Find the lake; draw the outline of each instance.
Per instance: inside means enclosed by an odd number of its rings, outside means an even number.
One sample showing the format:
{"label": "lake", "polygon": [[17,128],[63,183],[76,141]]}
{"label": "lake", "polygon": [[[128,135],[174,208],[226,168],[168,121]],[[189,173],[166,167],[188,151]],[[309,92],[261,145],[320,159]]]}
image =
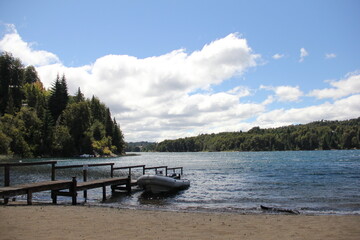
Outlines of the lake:
{"label": "lake", "polygon": [[[140,191],[134,191],[132,195],[118,194],[111,196],[109,187],[108,194],[108,199],[105,203],[101,203],[101,189],[89,190],[87,204],[126,208],[154,209],[176,211],[212,211],[250,213],[262,213],[260,205],[282,208],[294,209],[306,214],[360,214],[360,150],[348,150],[346,151],[296,151],[274,152],[211,152],[189,153],[142,153],[138,156],[115,158],[65,159],[53,159],[59,161],[58,165],[99,163],[106,162],[114,162],[116,166],[124,166],[144,164],[148,167],[164,165],[171,167],[184,166],[184,178],[191,180],[191,187],[176,194],[157,196],[149,196]],[[39,166],[37,167],[16,168],[11,174],[11,184],[31,181],[50,180],[49,166]],[[80,180],[82,169],[68,170],[57,170],[57,179],[69,179],[76,174]],[[89,177],[109,177],[109,167],[89,168]],[[51,201],[49,193],[36,193],[33,201]],[[59,199],[66,204],[71,204],[71,198]],[[142,175],[140,169],[132,174],[136,177]],[[44,161],[36,159],[24,159],[23,162],[30,161]],[[119,171],[116,175],[126,175],[127,171]],[[3,169],[0,174],[1,185],[3,183]],[[83,201],[79,192],[78,202]]]}

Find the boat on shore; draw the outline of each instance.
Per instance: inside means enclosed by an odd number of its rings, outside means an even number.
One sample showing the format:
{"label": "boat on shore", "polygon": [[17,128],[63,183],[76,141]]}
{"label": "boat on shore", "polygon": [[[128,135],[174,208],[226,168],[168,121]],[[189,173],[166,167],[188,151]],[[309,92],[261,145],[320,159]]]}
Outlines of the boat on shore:
{"label": "boat on shore", "polygon": [[138,186],[148,192],[155,194],[163,193],[168,192],[173,192],[182,190],[186,189],[190,187],[190,181],[186,179],[181,179],[173,177],[158,175],[144,175],[140,177],[139,177],[137,181]]}

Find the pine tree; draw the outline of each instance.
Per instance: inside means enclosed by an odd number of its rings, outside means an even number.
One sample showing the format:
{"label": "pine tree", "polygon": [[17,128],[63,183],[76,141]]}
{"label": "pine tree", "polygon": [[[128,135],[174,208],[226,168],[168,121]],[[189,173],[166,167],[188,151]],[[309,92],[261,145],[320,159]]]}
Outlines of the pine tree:
{"label": "pine tree", "polygon": [[55,122],[57,122],[59,117],[67,105],[69,97],[67,89],[67,86],[65,77],[64,74],[60,82],[59,76],[57,76],[57,78],[51,89],[51,93],[48,104],[49,105],[49,109]]}
{"label": "pine tree", "polygon": [[24,74],[23,66],[20,60],[15,58],[9,53],[2,53],[0,56],[0,115],[4,115],[10,96],[12,97],[12,104],[11,109],[16,112],[20,109],[23,99],[23,95],[21,89],[23,82],[23,72]]}
{"label": "pine tree", "polygon": [[114,131],[112,141],[112,145],[114,145],[117,149],[117,153],[120,154],[124,153],[125,149],[125,143],[123,134],[120,128],[116,122],[115,117],[113,121],[114,123]]}
{"label": "pine tree", "polygon": [[109,108],[107,108],[106,111],[105,124],[106,132],[106,136],[108,136],[113,137],[114,127],[114,126],[113,122],[111,118],[111,114]]}
{"label": "pine tree", "polygon": [[77,92],[74,98],[74,101],[77,103],[85,101],[84,95],[83,94],[80,89],[80,87],[79,87]]}

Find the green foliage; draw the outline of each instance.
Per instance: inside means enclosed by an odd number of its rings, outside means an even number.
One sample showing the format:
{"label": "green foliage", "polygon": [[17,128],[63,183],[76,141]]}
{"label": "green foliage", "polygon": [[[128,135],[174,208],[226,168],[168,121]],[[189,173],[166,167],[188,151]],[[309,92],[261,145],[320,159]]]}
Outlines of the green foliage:
{"label": "green foliage", "polygon": [[50,91],[45,90],[34,67],[30,66],[24,68],[19,59],[13,58],[11,54],[3,53],[0,57],[0,154],[13,154],[23,157],[46,156],[74,156],[86,153],[91,154],[104,155],[123,154],[125,148],[124,137],[116,121],[112,120],[110,111],[98,98],[86,99],[79,88],[75,96],[69,96],[65,76],[57,77]]}
{"label": "green foliage", "polygon": [[155,151],[156,145],[156,143],[154,142],[149,142],[144,141],[140,142],[132,142],[126,143],[126,147],[125,151],[128,152],[150,152]]}
{"label": "green foliage", "polygon": [[21,87],[24,81],[24,69],[22,64],[19,59],[14,58],[10,53],[4,53],[0,55],[0,115],[7,113],[13,114],[20,109],[22,102],[23,96]]}
{"label": "green foliage", "polygon": [[175,140],[166,140],[159,143],[156,147],[156,151],[165,152],[187,152],[210,151],[273,151],[296,150],[318,150],[341,149],[360,149],[360,118],[344,121],[319,121],[303,125],[289,126],[272,129],[262,129],[255,127],[247,132],[227,132],[216,134],[203,134],[196,137],[183,138]]}
{"label": "green foliage", "polygon": [[75,152],[75,150],[73,146],[73,139],[67,126],[59,125],[54,128],[54,132],[52,138],[52,155],[55,156],[67,156],[65,157],[72,156]]}
{"label": "green foliage", "polygon": [[79,87],[77,92],[75,96],[74,97],[74,101],[77,103],[85,101],[85,98],[83,94],[80,89],[80,87]]}
{"label": "green foliage", "polygon": [[67,88],[67,86],[65,77],[64,75],[60,81],[60,79],[58,75],[57,78],[51,89],[51,94],[48,101],[49,109],[51,113],[54,120],[57,121],[59,120],[59,117],[66,107],[69,99]]}

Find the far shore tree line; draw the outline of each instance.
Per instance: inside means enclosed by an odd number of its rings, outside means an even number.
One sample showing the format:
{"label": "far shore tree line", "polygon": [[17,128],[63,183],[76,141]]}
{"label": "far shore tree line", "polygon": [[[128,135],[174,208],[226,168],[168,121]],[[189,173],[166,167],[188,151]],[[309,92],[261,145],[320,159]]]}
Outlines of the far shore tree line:
{"label": "far shore tree line", "polygon": [[156,145],[155,151],[164,152],[188,152],[211,151],[278,151],[301,150],[328,150],[335,149],[339,150],[348,149],[360,149],[360,118],[342,121],[318,121],[307,124],[286,126],[277,128],[263,129],[255,127],[247,132],[226,132],[215,134],[204,134],[194,137],[190,137],[173,140],[166,140],[161,142]]}
{"label": "far shore tree line", "polygon": [[0,54],[0,155],[15,155],[21,157],[71,157],[86,154],[104,156],[111,156],[123,154],[125,150],[125,144],[123,135],[119,125],[111,116],[110,109],[95,96],[90,99],[86,99],[79,88],[73,96],[69,94],[65,75],[56,77],[50,90],[44,88],[34,67],[30,66],[24,67],[20,60],[5,52]]}

